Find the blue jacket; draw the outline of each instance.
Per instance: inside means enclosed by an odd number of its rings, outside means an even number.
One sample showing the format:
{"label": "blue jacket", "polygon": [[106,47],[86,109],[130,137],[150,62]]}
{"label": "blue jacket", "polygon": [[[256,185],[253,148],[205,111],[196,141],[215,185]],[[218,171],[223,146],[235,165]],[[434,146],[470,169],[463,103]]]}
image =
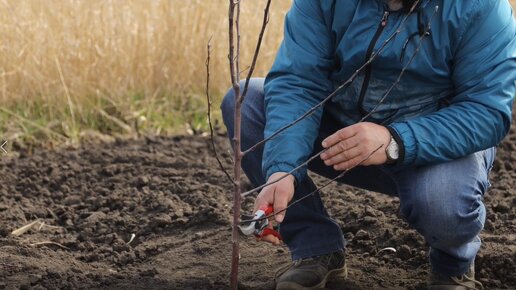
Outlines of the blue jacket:
{"label": "blue jacket", "polygon": [[[395,81],[401,70],[409,61],[418,46],[420,38],[418,20],[425,27],[431,22],[431,34],[424,38],[419,52],[408,67],[401,80],[375,112],[370,120],[387,125],[401,147],[400,163],[404,165],[425,165],[448,161],[497,145],[507,133],[511,124],[511,110],[516,88],[516,25],[509,2],[504,0],[422,0],[419,9],[410,16],[400,32],[385,48],[368,69],[349,86],[326,104],[325,109],[344,127],[355,123],[376,105],[378,101]],[[365,62],[367,55],[376,51],[397,28],[406,14],[402,11],[389,11],[383,0],[295,0],[285,20],[285,35],[274,64],[265,81],[266,137],[298,117],[322,100],[347,79]],[[323,108],[267,143],[265,147],[262,167],[267,178],[277,171],[287,172],[308,159],[318,135]],[[294,174],[297,180],[302,179],[307,172],[305,168]],[[434,13],[437,4],[440,8]]]}

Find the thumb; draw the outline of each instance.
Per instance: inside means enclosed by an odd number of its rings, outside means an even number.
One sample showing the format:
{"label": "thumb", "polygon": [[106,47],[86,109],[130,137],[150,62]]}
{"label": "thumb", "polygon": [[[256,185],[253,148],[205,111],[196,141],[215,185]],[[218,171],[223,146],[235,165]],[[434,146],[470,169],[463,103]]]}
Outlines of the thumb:
{"label": "thumb", "polygon": [[254,208],[253,213],[257,212],[260,208],[268,207],[269,205],[273,204],[274,200],[274,190],[272,187],[268,186],[263,189],[257,197],[254,204]]}

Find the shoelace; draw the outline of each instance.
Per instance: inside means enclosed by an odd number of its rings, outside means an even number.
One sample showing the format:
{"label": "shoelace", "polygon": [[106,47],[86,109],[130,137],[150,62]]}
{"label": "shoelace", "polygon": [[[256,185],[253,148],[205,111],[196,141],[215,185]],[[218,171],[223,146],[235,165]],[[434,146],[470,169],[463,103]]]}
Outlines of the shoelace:
{"label": "shoelace", "polygon": [[[462,275],[460,278],[460,279],[456,277],[451,277],[451,280],[457,284],[458,285],[465,287],[466,289],[473,290],[484,290],[482,283],[476,280],[471,278],[466,275]],[[472,287],[467,285],[465,282],[472,282],[477,286]],[[478,285],[478,289],[477,287]]]}

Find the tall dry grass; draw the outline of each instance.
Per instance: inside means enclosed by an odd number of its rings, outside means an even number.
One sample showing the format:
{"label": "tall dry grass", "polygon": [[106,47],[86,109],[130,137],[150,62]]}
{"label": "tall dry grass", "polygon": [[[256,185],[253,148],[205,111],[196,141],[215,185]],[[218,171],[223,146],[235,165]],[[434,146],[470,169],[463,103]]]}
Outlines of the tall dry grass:
{"label": "tall dry grass", "polygon": [[[185,130],[185,124],[194,128],[205,125],[205,108],[204,95],[206,43],[212,35],[212,88],[216,99],[229,87],[227,56],[227,0],[0,0],[0,139],[33,138],[63,139],[76,138],[82,130],[90,129],[110,133],[128,133],[137,129],[153,133],[172,133]],[[282,20],[292,0],[274,0],[270,22],[255,75],[264,75],[271,64],[282,34]],[[266,0],[242,0],[242,68],[249,64],[261,23],[262,11]],[[512,5],[516,5],[516,0],[511,0]]]}
{"label": "tall dry grass", "polygon": [[[212,86],[215,96],[219,96],[230,85],[227,60],[227,0],[60,0],[56,1],[36,0],[0,0],[0,119],[0,123],[15,133],[24,132],[56,130],[65,136],[77,134],[82,129],[91,127],[107,131],[120,129],[124,132],[124,124],[131,126],[131,121],[159,122],[148,126],[158,134],[185,122],[205,122],[200,114],[204,109],[205,62],[207,41],[212,35]],[[249,64],[261,23],[265,0],[242,0],[242,68]],[[273,1],[269,28],[266,33],[262,52],[255,75],[264,75],[270,66],[281,38],[283,17],[290,5],[290,0]],[[186,120],[191,117],[203,120]]]}

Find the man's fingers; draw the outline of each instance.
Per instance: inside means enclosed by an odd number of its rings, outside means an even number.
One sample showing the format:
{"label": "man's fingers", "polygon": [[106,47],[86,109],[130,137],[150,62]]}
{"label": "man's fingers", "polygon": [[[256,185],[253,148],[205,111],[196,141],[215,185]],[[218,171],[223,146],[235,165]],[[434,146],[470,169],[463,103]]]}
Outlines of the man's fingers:
{"label": "man's fingers", "polygon": [[347,150],[357,147],[360,143],[360,139],[355,135],[355,136],[349,138],[341,141],[328,148],[327,149],[321,156],[322,160],[326,160],[331,158]]}
{"label": "man's fingers", "polygon": [[[281,244],[281,240],[277,237],[273,235],[269,234],[261,237],[257,237],[258,240],[267,242],[277,246]],[[269,223],[267,227],[270,229],[273,229],[272,221],[273,220],[269,219]]]}
{"label": "man's fingers", "polygon": [[351,160],[356,157],[362,154],[362,149],[357,146],[339,153],[330,158],[325,160],[324,162],[327,166],[331,166],[333,165],[342,163]]}
{"label": "man's fingers", "polygon": [[258,238],[262,241],[268,242],[272,244],[277,246],[281,244],[281,242],[278,238],[273,235],[266,235],[264,236],[260,238]]}
{"label": "man's fingers", "polygon": [[340,130],[323,140],[322,145],[324,148],[328,148],[340,142],[341,141],[348,139],[356,135],[357,131],[356,131],[354,126],[350,126]]}
{"label": "man's fingers", "polygon": [[353,137],[348,139],[340,142],[334,145],[327,149],[326,150],[322,155],[321,153],[321,160],[326,161],[349,150],[360,146],[360,139],[356,136]]}
{"label": "man's fingers", "polygon": [[334,169],[338,171],[342,171],[350,169],[356,166],[361,163],[364,159],[363,155],[359,155],[347,161],[339,163],[333,166]]}
{"label": "man's fingers", "polygon": [[[284,210],[287,206],[289,201],[289,194],[282,192],[280,192],[276,191],[274,195],[274,204],[273,202],[274,211],[277,212]],[[283,220],[285,216],[285,211],[284,211],[275,215],[275,219],[277,223],[281,223]]]}

